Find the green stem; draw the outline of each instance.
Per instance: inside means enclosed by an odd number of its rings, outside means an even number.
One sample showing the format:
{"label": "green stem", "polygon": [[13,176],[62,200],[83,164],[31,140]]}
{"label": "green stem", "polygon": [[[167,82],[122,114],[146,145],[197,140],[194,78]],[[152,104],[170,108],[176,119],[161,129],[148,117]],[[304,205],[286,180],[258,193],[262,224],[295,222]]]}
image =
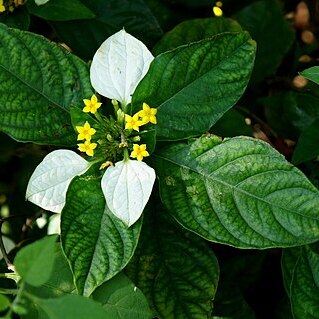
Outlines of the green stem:
{"label": "green stem", "polygon": [[99,122],[102,123],[103,123],[103,120],[101,116],[98,112],[98,111],[94,113],[94,115]]}
{"label": "green stem", "polygon": [[0,288],[0,292],[1,294],[5,294],[16,295],[19,291],[19,289],[8,289]]}
{"label": "green stem", "polygon": [[128,150],[126,147],[124,150],[124,157],[123,162],[125,162],[129,160],[130,159],[129,156]]}

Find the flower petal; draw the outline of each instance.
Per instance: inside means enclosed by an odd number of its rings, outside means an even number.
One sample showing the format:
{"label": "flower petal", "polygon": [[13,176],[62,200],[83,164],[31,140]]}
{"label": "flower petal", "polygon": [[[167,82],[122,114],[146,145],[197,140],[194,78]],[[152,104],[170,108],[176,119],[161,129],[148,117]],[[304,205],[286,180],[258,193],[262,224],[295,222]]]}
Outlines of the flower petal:
{"label": "flower petal", "polygon": [[145,45],[141,42],[123,30],[121,30],[103,42],[100,47],[94,55],[90,70],[90,76],[92,85],[97,92],[102,95],[111,99],[114,99],[125,105],[131,102],[131,96],[140,81],[148,71],[150,64],[154,58]]}
{"label": "flower petal", "polygon": [[128,160],[126,161],[117,162],[114,167],[109,167],[106,171],[102,179],[101,184],[102,190],[109,208],[114,214],[129,226],[135,223],[140,217],[148,200],[149,200],[155,179],[155,171],[145,163],[134,160]]}
{"label": "flower petal", "polygon": [[58,150],[52,152],[45,157],[41,163],[37,166],[30,179],[27,188],[26,195],[26,199],[46,210],[54,212],[61,212],[62,209],[65,203],[67,189],[71,181],[74,177],[82,174],[90,167],[90,163],[74,152],[67,150]]}

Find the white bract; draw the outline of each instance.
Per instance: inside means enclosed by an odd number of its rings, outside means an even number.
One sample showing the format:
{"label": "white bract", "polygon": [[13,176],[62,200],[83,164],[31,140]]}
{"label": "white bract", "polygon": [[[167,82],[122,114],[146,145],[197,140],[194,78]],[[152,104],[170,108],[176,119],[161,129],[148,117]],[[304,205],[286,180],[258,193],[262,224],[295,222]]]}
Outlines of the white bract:
{"label": "white bract", "polygon": [[[143,43],[122,30],[109,38],[103,43],[94,56],[90,71],[91,84],[97,92],[106,97],[120,101],[122,108],[131,102],[131,96],[134,92],[138,84],[148,71],[150,64],[154,58]],[[145,206],[149,199],[155,179],[155,173],[153,169],[143,162],[134,160],[129,160],[127,155],[123,161],[118,162],[113,166],[108,167],[102,178],[101,187],[106,200],[106,204],[114,214],[129,226],[135,223],[141,215]],[[54,212],[61,212],[65,204],[67,190],[73,178],[86,172],[91,164],[76,153],[68,150],[59,150],[48,154],[35,170],[29,181],[26,194],[26,198],[44,209]],[[59,232],[60,219],[58,215],[50,221],[50,233]],[[84,126],[80,128],[84,130]]]}
{"label": "white bract", "polygon": [[67,189],[70,183],[75,176],[85,173],[90,166],[89,162],[84,159],[73,151],[65,150],[58,150],[52,152],[45,157],[41,163],[37,166],[30,179],[27,188],[26,195],[26,199],[46,210],[54,212],[61,212],[62,209],[65,203]]}
{"label": "white bract", "polygon": [[119,218],[129,226],[135,223],[139,218],[150,196],[155,179],[155,171],[145,163],[134,160],[129,160],[125,161],[117,162],[114,167],[109,167],[102,178],[101,185],[109,209]]}
{"label": "white bract", "polygon": [[90,69],[90,76],[92,85],[97,92],[102,95],[111,99],[115,99],[125,106],[131,102],[131,96],[134,92],[138,84],[148,71],[150,64],[154,58],[150,52],[144,44],[123,30],[122,30],[105,40],[95,54]]}

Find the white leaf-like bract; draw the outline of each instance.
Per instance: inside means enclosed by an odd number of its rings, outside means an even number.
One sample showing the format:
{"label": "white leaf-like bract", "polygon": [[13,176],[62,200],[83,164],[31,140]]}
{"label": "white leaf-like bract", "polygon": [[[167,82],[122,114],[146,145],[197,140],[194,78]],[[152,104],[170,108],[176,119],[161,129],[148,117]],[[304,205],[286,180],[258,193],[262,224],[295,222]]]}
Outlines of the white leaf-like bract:
{"label": "white leaf-like bract", "polygon": [[47,234],[50,235],[57,234],[61,234],[61,230],[60,226],[61,222],[61,214],[55,214],[51,216],[48,223]]}
{"label": "white leaf-like bract", "polygon": [[65,203],[67,189],[70,183],[75,176],[82,175],[90,167],[90,163],[74,152],[69,150],[57,150],[48,154],[36,168],[31,177],[28,184],[26,194],[26,199],[46,210],[54,212],[61,212],[62,209]]}
{"label": "white leaf-like bract", "polygon": [[117,162],[114,167],[109,167],[104,174],[102,178],[101,185],[108,207],[115,215],[129,226],[135,223],[140,217],[146,204],[149,200],[155,179],[155,171],[144,162],[133,160],[129,160],[125,161]]}
{"label": "white leaf-like bract", "polygon": [[117,100],[124,106],[131,102],[131,97],[141,79],[145,76],[154,57],[143,43],[123,30],[121,30],[105,40],[95,54],[93,58],[90,70],[90,77],[93,88],[100,94],[108,98]]}

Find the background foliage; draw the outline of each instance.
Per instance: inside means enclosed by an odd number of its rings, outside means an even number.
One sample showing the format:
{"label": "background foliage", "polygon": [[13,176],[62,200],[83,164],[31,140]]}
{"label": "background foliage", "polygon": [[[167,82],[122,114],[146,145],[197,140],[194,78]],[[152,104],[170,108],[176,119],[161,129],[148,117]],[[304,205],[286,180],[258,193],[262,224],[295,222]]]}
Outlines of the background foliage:
{"label": "background foliage", "polygon": [[[318,161],[319,98],[318,55],[319,9],[316,1],[270,0],[225,0],[222,7],[225,17],[212,17],[213,2],[206,0],[71,0],[51,0],[41,7],[30,0],[19,6],[12,11],[0,14],[0,102],[0,197],[2,234],[14,247],[8,256],[24,279],[24,293],[11,307],[21,318],[90,318],[153,318],[253,318],[298,319],[319,318],[319,279],[318,218],[315,213],[318,209],[319,166]],[[73,121],[82,98],[92,95],[87,66],[101,42],[123,28],[146,44],[156,57],[149,73],[138,87],[133,97],[132,108],[144,101],[146,92],[150,103],[161,107],[159,123],[170,123],[158,129],[159,142],[151,164],[158,169],[159,189],[164,208],[155,194],[145,211],[144,219],[128,229],[102,208],[92,221],[92,201],[99,207],[105,207],[102,192],[91,181],[101,179],[91,171],[73,180],[62,220],[65,230],[61,238],[64,252],[68,257],[72,271],[54,237],[44,238],[48,226],[40,227],[39,217],[49,218],[50,214],[25,201],[25,191],[28,179],[36,166],[46,154],[59,146],[72,147],[75,141],[71,118],[66,116],[72,111]],[[212,77],[224,82],[224,86],[213,85],[210,99],[203,101],[193,93],[211,84]],[[236,205],[238,197],[243,204],[248,197],[255,197],[253,205],[263,211],[263,215],[245,215],[248,204]],[[232,172],[227,163],[234,163],[244,168],[248,158],[251,166],[239,174]],[[209,217],[198,210],[198,205],[213,213],[213,227],[204,228]],[[75,214],[79,198],[86,198],[87,210],[80,215]],[[11,301],[10,296],[0,295],[0,311],[6,311]],[[179,102],[185,107],[183,114],[172,118],[172,106]],[[198,117],[189,126],[190,108],[198,103]],[[190,75],[176,82],[166,65],[174,66],[175,73]],[[10,289],[16,288],[12,280],[0,278],[0,287]],[[226,221],[224,200],[237,217]],[[197,140],[168,142],[196,136],[206,132],[206,136]],[[257,138],[238,137],[231,139],[207,138],[210,133],[226,138],[242,135]],[[188,68],[190,55],[203,63]],[[281,191],[271,196],[272,185],[282,185]],[[182,198],[169,196],[176,189],[186,195]],[[263,178],[269,178],[268,188],[260,187]],[[0,264],[2,274],[8,271],[3,258]],[[248,31],[232,36],[220,32]],[[213,153],[221,157],[220,161],[210,162]],[[250,37],[258,43],[255,61],[253,55],[255,46]],[[209,114],[209,106],[217,106],[217,112]],[[83,236],[88,232],[98,235],[89,239]],[[92,294],[90,299],[73,293],[77,291],[86,295]],[[189,91],[183,95],[178,93],[186,85]],[[233,192],[232,187],[240,183],[242,189]],[[26,304],[36,305],[26,313]],[[20,33],[26,29],[33,34]],[[260,199],[269,196],[266,202]]]}

